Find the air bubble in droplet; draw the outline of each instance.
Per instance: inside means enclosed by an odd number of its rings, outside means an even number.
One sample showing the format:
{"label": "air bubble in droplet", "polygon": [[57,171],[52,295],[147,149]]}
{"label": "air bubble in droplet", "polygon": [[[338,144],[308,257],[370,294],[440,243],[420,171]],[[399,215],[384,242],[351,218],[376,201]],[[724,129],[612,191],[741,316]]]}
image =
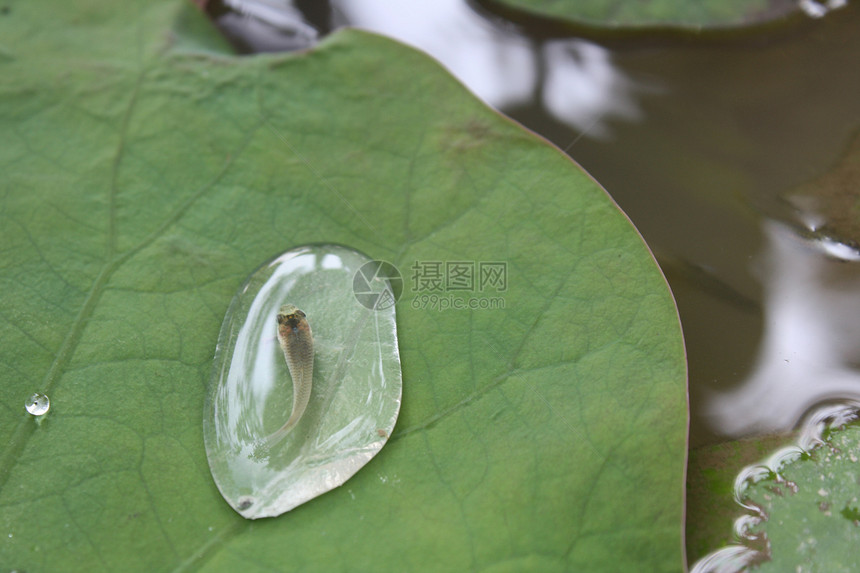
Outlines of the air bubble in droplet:
{"label": "air bubble in droplet", "polygon": [[46,395],[38,392],[33,394],[26,400],[25,405],[26,410],[31,414],[35,416],[41,416],[47,413],[50,408],[50,398]]}

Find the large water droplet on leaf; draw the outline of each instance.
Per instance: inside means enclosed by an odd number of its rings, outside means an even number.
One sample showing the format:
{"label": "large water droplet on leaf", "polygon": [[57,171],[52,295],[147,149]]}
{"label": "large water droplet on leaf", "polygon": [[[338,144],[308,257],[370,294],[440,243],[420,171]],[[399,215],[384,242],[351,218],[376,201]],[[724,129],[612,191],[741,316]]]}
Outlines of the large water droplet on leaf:
{"label": "large water droplet on leaf", "polygon": [[[231,506],[246,518],[274,517],[344,483],[379,452],[392,432],[399,410],[402,386],[394,306],[369,308],[356,297],[353,286],[356,272],[371,259],[355,251],[336,245],[313,245],[290,250],[254,272],[233,299],[220,331],[204,416],[204,435],[210,468],[221,493]],[[287,303],[303,311],[313,335],[313,374],[310,400],[299,421],[287,431],[279,433],[292,412],[293,382],[279,340],[278,310]],[[382,290],[388,289],[386,278],[377,278]]]}

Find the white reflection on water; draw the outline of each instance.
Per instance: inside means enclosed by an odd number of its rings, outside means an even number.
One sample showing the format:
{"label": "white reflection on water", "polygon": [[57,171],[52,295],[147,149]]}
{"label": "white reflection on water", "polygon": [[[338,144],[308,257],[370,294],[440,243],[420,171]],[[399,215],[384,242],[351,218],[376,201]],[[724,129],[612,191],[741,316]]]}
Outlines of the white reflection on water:
{"label": "white reflection on water", "polygon": [[531,43],[520,34],[501,30],[491,25],[467,6],[462,0],[417,0],[406,2],[392,2],[388,0],[336,0],[331,3],[335,13],[345,19],[344,24],[368,30],[393,38],[417,48],[434,57],[478,96],[494,106],[506,105],[529,99],[533,91],[537,76],[535,57]]}
{"label": "white reflection on water", "polygon": [[272,52],[305,49],[319,40],[317,30],[305,22],[302,13],[288,0],[223,0],[224,5],[236,11],[223,14],[219,19],[219,25],[228,36],[241,38],[246,46],[256,52]]}
{"label": "white reflection on water", "polygon": [[597,45],[582,41],[565,39],[548,42],[543,49],[543,56],[546,60],[546,74],[541,93],[543,107],[559,121],[595,137],[605,138],[610,134],[605,120],[615,117],[635,120],[640,118],[640,112],[633,93],[642,89],[625,76],[613,65],[610,52]]}
{"label": "white reflection on water", "polygon": [[807,15],[813,18],[820,18],[826,15],[829,11],[845,7],[847,4],[847,0],[799,0],[798,5]]}
{"label": "white reflection on water", "polygon": [[[762,258],[762,278],[764,290],[764,329],[758,357],[750,375],[738,388],[712,396],[707,402],[706,415],[716,432],[731,436],[737,436],[791,429],[810,407],[825,399],[860,399],[860,268],[854,261],[856,252],[849,248],[834,250],[829,240],[803,238],[787,226],[772,221],[765,223],[766,248]],[[854,254],[850,257],[834,258],[843,251]]]}
{"label": "white reflection on water", "polygon": [[[331,0],[333,27],[353,26],[390,37],[412,46],[435,58],[477,96],[495,108],[541,105],[554,119],[591,137],[604,138],[610,136],[609,121],[618,118],[634,120],[641,116],[634,93],[641,88],[614,66],[610,52],[601,46],[579,39],[558,39],[542,41],[527,37],[520,30],[495,24],[470,8],[464,0],[413,0],[409,2],[393,2],[389,0]],[[317,41],[317,33],[303,18],[290,0],[224,0],[225,4],[237,12],[219,16],[219,24],[227,33],[254,51],[284,51],[308,48]]]}
{"label": "white reflection on water", "polygon": [[492,106],[498,108],[530,103],[537,98],[557,120],[597,138],[609,135],[606,119],[617,117],[636,119],[640,114],[631,93],[635,85],[613,66],[609,52],[600,46],[578,39],[555,40],[544,43],[531,40],[518,31],[494,26],[460,0],[418,0],[407,2],[392,2],[388,0],[337,0],[332,3],[350,25],[367,29],[399,40],[415,47],[434,57],[479,97]]}

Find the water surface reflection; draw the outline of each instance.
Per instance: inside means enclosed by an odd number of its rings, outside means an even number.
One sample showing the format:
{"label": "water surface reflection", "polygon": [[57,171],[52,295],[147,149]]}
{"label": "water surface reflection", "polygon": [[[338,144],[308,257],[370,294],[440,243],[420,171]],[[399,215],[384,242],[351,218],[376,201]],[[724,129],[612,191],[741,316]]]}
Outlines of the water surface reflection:
{"label": "water surface reflection", "polygon": [[856,251],[846,247],[836,251],[831,243],[799,236],[794,229],[774,221],[765,221],[763,225],[767,240],[757,268],[764,287],[764,329],[755,363],[748,377],[736,387],[726,392],[715,392],[704,402],[709,424],[725,434],[736,436],[773,432],[792,427],[812,405],[829,399],[860,398],[860,283],[857,265],[833,256],[834,251],[856,260]]}

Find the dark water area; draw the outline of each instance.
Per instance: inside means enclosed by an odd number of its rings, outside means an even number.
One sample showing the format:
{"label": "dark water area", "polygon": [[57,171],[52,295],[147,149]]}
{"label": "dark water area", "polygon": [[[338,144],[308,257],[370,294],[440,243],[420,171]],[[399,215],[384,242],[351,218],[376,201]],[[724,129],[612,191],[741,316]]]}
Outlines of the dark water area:
{"label": "dark water area", "polygon": [[[691,403],[691,439],[694,444],[791,428],[819,400],[855,397],[860,390],[856,343],[860,341],[858,304],[860,273],[856,263],[838,261],[802,239],[806,214],[788,199],[793,189],[833,169],[860,125],[860,13],[855,6],[785,30],[767,29],[757,39],[747,34],[699,43],[693,38],[638,48],[609,49],[615,69],[633,83],[637,117],[611,121],[611,138],[589,138],[548,119],[541,109],[502,110],[555,142],[571,155],[605,187],[642,233],[668,278],[679,307],[688,355]],[[803,291],[794,295],[782,292],[790,286]]]}
{"label": "dark water area", "polygon": [[855,237],[824,236],[828,221],[813,198],[798,198],[794,191],[833,170],[860,128],[860,9],[855,2],[816,19],[801,15],[780,22],[732,31],[601,33],[570,32],[539,19],[511,21],[458,0],[396,4],[381,1],[299,2],[273,12],[269,3],[225,1],[207,9],[242,53],[302,49],[338,27],[352,25],[388,35],[430,53],[487,103],[555,143],[600,182],[645,237],[667,277],[678,304],[688,355],[691,408],[691,441],[693,445],[792,429],[808,410],[821,402],[860,397],[860,264]]}

